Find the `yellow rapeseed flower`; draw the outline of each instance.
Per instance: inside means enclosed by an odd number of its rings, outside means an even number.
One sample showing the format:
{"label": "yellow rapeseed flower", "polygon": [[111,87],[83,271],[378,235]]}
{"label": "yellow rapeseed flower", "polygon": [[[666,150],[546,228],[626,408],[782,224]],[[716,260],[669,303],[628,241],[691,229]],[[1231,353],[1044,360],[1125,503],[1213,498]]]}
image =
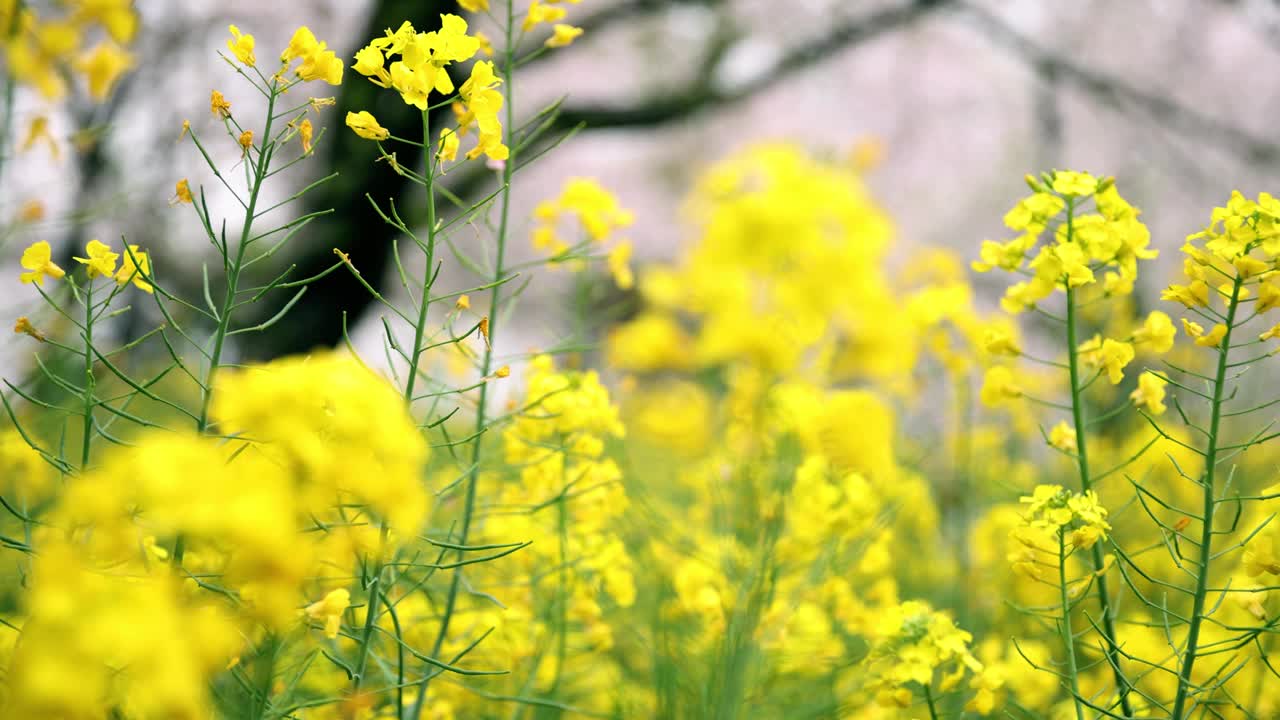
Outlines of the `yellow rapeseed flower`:
{"label": "yellow rapeseed flower", "polygon": [[20,279],[23,283],[34,283],[41,286],[45,277],[60,279],[66,274],[59,266],[52,262],[52,252],[50,244],[46,241],[38,241],[24,250],[21,260],[21,266],[27,271],[21,274]]}
{"label": "yellow rapeseed flower", "polygon": [[74,257],[76,261],[86,266],[90,278],[101,276],[109,277],[114,275],[119,254],[111,251],[110,247],[96,239],[88,241],[86,248],[87,258]]}

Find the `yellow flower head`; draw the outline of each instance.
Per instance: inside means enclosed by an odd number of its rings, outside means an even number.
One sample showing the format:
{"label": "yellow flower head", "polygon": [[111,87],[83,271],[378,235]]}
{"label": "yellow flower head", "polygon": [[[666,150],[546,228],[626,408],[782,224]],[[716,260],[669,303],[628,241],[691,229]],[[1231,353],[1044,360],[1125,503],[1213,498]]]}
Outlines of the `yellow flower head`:
{"label": "yellow flower head", "polygon": [[24,250],[21,260],[21,266],[27,271],[21,274],[20,279],[23,283],[34,283],[41,286],[45,276],[58,280],[66,274],[60,267],[52,262],[52,253],[50,244],[46,241],[38,241]]}
{"label": "yellow flower head", "polygon": [[378,141],[385,140],[390,137],[390,132],[379,124],[375,117],[367,111],[348,112],[346,116],[346,125],[350,128],[359,136],[366,139]]}
{"label": "yellow flower head", "polygon": [[556,23],[553,27],[553,34],[545,43],[546,47],[553,48],[558,48],[565,47],[571,44],[575,39],[583,34],[583,29],[575,26],[560,23]]}
{"label": "yellow flower head", "polygon": [[1164,403],[1166,380],[1151,372],[1143,372],[1138,379],[1138,388],[1130,394],[1130,398],[1136,407],[1145,407],[1153,415],[1160,415],[1167,409]]}
{"label": "yellow flower head", "polygon": [[121,266],[115,277],[117,284],[122,285],[132,282],[137,288],[148,293],[153,293],[153,287],[147,280],[151,272],[148,254],[140,250],[139,246],[130,244],[127,252],[123,254]]}
{"label": "yellow flower head", "polygon": [[176,182],[175,191],[178,202],[190,204],[194,202],[188,179],[184,178]]}
{"label": "yellow flower head", "polygon": [[87,258],[74,257],[76,261],[86,266],[90,278],[101,276],[109,277],[114,275],[119,254],[111,251],[110,247],[96,239],[88,241],[86,248]]}
{"label": "yellow flower head", "polygon": [[1008,400],[1020,397],[1023,393],[1022,389],[1016,384],[1013,373],[1009,368],[1002,366],[993,366],[986,371],[980,395],[981,402],[988,407],[996,407]]}
{"label": "yellow flower head", "polygon": [[45,335],[32,324],[28,317],[22,316],[16,320],[14,328],[14,333],[27,335],[41,342],[45,341]]}
{"label": "yellow flower head", "polygon": [[289,44],[281,55],[281,60],[286,66],[295,59],[303,59],[294,73],[303,81],[322,80],[332,85],[340,85],[344,69],[344,62],[322,41],[318,41],[308,27],[302,26],[296,30]]}
{"label": "yellow flower head", "polygon": [[1075,429],[1064,421],[1061,421],[1053,427],[1049,434],[1048,443],[1055,448],[1068,453],[1075,453],[1077,450],[1077,435]]}
{"label": "yellow flower head", "polygon": [[1134,332],[1133,343],[1142,345],[1153,353],[1165,353],[1172,349],[1176,333],[1176,329],[1168,315],[1159,311],[1152,311],[1145,320],[1142,327]]}
{"label": "yellow flower head", "polygon": [[1104,340],[1097,336],[1079,346],[1078,350],[1081,360],[1089,367],[1105,370],[1109,380],[1113,385],[1119,383],[1123,378],[1123,369],[1135,358],[1135,351],[1131,343],[1117,341],[1109,338]]}
{"label": "yellow flower head", "polygon": [[540,24],[557,22],[565,17],[566,13],[565,9],[556,5],[544,5],[538,0],[532,0],[522,25],[523,31],[528,32]]}
{"label": "yellow flower head", "polygon": [[233,24],[229,26],[229,30],[233,37],[227,41],[227,47],[236,58],[245,65],[252,66],[256,65],[256,59],[254,54],[255,44],[254,36],[249,34],[242,34],[238,27]]}
{"label": "yellow flower head", "polygon": [[325,636],[331,639],[337,638],[341,625],[342,615],[350,604],[350,592],[344,588],[339,588],[328,593],[320,600],[306,607],[304,612],[311,620],[323,620]]}
{"label": "yellow flower head", "polygon": [[120,77],[135,65],[133,56],[112,42],[104,41],[82,55],[76,63],[76,69],[84,75],[88,83],[90,97],[98,101],[106,99]]}
{"label": "yellow flower head", "polygon": [[230,117],[231,113],[231,105],[220,91],[212,90],[210,98],[210,108],[212,114],[225,118]]}
{"label": "yellow flower head", "polygon": [[1030,528],[1045,530],[1055,535],[1070,533],[1069,542],[1078,547],[1091,547],[1098,539],[1104,539],[1111,528],[1107,520],[1107,510],[1100,505],[1095,492],[1075,493],[1057,485],[1038,485],[1031,496],[1023,496],[1020,501],[1028,506],[1023,519]]}
{"label": "yellow flower head", "polygon": [[309,119],[303,119],[297,126],[297,130],[302,149],[304,153],[311,153],[314,131],[312,123]]}
{"label": "yellow flower head", "polygon": [[1097,191],[1099,180],[1089,173],[1069,171],[1056,171],[1053,176],[1052,187],[1054,191],[1063,195],[1084,197],[1091,196]]}
{"label": "yellow flower head", "polygon": [[437,156],[441,161],[446,161],[451,162],[456,160],[458,150],[460,146],[459,134],[456,130],[449,128],[442,128],[440,132],[438,145]]}

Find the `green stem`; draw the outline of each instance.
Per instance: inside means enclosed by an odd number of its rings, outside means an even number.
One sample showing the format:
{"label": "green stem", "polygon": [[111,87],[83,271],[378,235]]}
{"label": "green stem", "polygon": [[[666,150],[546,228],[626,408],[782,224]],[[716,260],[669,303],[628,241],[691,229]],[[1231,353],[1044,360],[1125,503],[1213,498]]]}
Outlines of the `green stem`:
{"label": "green stem", "polygon": [[267,712],[270,706],[270,700],[275,671],[276,656],[278,651],[279,641],[274,635],[268,635],[263,644],[264,652],[264,657],[260,658],[262,666],[258,680],[258,689],[260,696],[255,702],[255,708],[253,717],[257,720],[267,717]]}
{"label": "green stem", "polygon": [[[372,637],[381,600],[381,577],[383,569],[380,555],[378,560],[374,564],[374,573],[367,588],[366,617],[357,654],[355,673],[352,679],[354,691],[358,692],[364,680]],[[384,536],[386,531],[384,527]]]}
{"label": "green stem", "polygon": [[[1087,448],[1087,427],[1084,415],[1084,404],[1080,382],[1077,329],[1077,312],[1074,289],[1068,286],[1066,290],[1066,318],[1068,353],[1068,365],[1070,379],[1073,422],[1077,438],[1077,463],[1081,488],[1084,493],[1092,490]],[[1103,637],[1106,646],[1105,652],[1116,683],[1121,710],[1124,717],[1132,717],[1133,711],[1129,696],[1130,685],[1120,668],[1120,659],[1114,617],[1114,610],[1111,605],[1104,559],[1100,544],[1095,543],[1091,550],[1093,568],[1097,577],[1096,581],[1097,597],[1101,608]]]}
{"label": "green stem", "polygon": [[[499,228],[496,240],[496,256],[489,301],[489,333],[481,367],[482,378],[490,378],[493,368],[493,346],[496,341],[497,321],[496,317],[502,300],[503,279],[506,273],[505,257],[511,210],[511,182],[516,163],[514,95],[514,1],[506,0],[507,14],[505,26],[505,58],[501,72],[506,91],[505,105],[504,142],[510,150],[504,165]],[[465,498],[458,545],[467,545],[475,510],[479,469],[488,422],[487,409],[489,382],[480,386],[475,422],[470,467],[465,482]],[[438,657],[447,637],[461,585],[462,569],[455,569],[452,576],[439,628],[431,654]],[[422,681],[419,694],[410,713],[410,720],[419,720],[433,674],[429,673]],[[458,557],[462,558],[462,551],[458,550]]]}
{"label": "green stem", "polygon": [[[240,238],[233,261],[230,257],[223,257],[226,273],[226,288],[216,327],[212,339],[213,343],[208,367],[201,384],[201,408],[196,423],[197,432],[204,433],[208,430],[214,377],[221,364],[221,359],[230,327],[231,318],[239,292],[238,286],[247,248],[250,243],[252,229],[261,188],[266,176],[272,149],[271,135],[277,91],[274,82],[268,94],[267,118],[265,124],[257,163],[254,168],[254,176],[246,209]],[[181,570],[185,549],[185,537],[180,533],[175,539],[171,556],[174,569]],[[253,162],[251,155],[246,149],[245,164]]]}
{"label": "green stem", "polygon": [[429,111],[425,110],[422,113],[423,141],[426,169],[424,176],[426,193],[427,231],[425,278],[410,360],[408,376],[404,396],[407,403],[412,403],[425,334],[435,275],[436,213],[434,197],[434,170],[432,166],[432,150],[429,115]]}
{"label": "green stem", "polygon": [[939,720],[940,716],[937,711],[930,687],[931,686],[925,685],[924,688],[924,693],[931,720]]}
{"label": "green stem", "polygon": [[1226,331],[1218,348],[1219,353],[1211,404],[1211,416],[1204,467],[1202,528],[1196,585],[1191,618],[1184,652],[1178,677],[1178,687],[1171,716],[1172,720],[1183,720],[1183,711],[1192,690],[1191,676],[1199,649],[1198,644],[1206,600],[1212,554],[1213,524],[1216,500],[1214,494],[1221,410],[1232,332],[1234,327],[1242,278],[1237,274],[1234,281],[1225,323]]}
{"label": "green stem", "polygon": [[[260,191],[266,176],[272,150],[271,133],[277,92],[274,83],[268,96],[267,117],[262,137],[262,142],[246,209],[240,238],[233,261],[226,264],[226,287],[223,302],[219,312],[219,320],[212,338],[213,344],[208,368],[201,388],[202,394],[201,409],[197,424],[197,430],[202,433],[208,429],[213,379],[220,365],[230,327],[231,318],[239,292],[238,285],[247,248],[249,244]],[[245,162],[251,162],[251,154],[246,151]]]}
{"label": "green stem", "polygon": [[80,470],[82,474],[88,467],[94,430],[93,425],[93,410],[96,404],[94,398],[93,347],[93,312],[92,293],[93,281],[91,277],[87,282],[85,292],[85,305],[86,313],[84,331],[85,388],[83,399],[83,430],[81,464]]}
{"label": "green stem", "polygon": [[1062,640],[1068,661],[1069,682],[1072,695],[1072,700],[1077,720],[1083,720],[1083,713],[1078,684],[1078,668],[1074,645],[1074,636],[1071,623],[1071,608],[1066,575],[1066,564],[1067,558],[1065,536],[1060,529],[1059,534],[1059,579],[1060,597],[1062,605],[1062,619],[1061,630]]}

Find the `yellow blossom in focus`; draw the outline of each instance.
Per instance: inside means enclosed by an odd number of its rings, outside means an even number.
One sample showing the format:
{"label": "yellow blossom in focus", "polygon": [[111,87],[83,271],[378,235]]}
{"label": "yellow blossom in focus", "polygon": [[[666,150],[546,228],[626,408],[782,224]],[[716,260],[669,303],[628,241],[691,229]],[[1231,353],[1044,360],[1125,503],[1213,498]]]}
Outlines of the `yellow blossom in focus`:
{"label": "yellow blossom in focus", "polygon": [[254,54],[255,40],[253,35],[243,34],[236,25],[232,24],[228,28],[233,37],[226,43],[228,48],[237,59],[245,65],[252,66],[256,64],[256,59]]}
{"label": "yellow blossom in focus", "polygon": [[38,241],[24,250],[21,260],[21,266],[27,271],[21,274],[20,278],[23,283],[34,283],[42,286],[44,277],[49,277],[56,280],[61,278],[66,274],[59,266],[52,262],[52,252],[50,244],[46,241]]}
{"label": "yellow blossom in focus", "polygon": [[230,117],[231,113],[231,106],[220,91],[212,90],[210,98],[210,108],[212,114],[225,118]]}
{"label": "yellow blossom in focus", "polygon": [[89,241],[86,247],[87,258],[73,257],[78,262],[87,266],[88,276],[92,278],[99,276],[110,276],[114,274],[119,254],[111,251],[109,246],[95,239]]}
{"label": "yellow blossom in focus", "polygon": [[1053,175],[1052,187],[1054,191],[1064,195],[1079,196],[1092,196],[1096,191],[1100,181],[1089,173],[1069,171],[1056,171]]}
{"label": "yellow blossom in focus", "polygon": [[1091,491],[1081,494],[1072,492],[1058,485],[1038,485],[1031,496],[1024,496],[1019,500],[1028,507],[1024,518],[1031,528],[1042,529],[1060,536],[1070,532],[1069,542],[1077,547],[1090,547],[1100,539],[1104,539],[1111,528],[1107,521],[1107,510],[1101,506],[1095,493]]}
{"label": "yellow blossom in focus", "polygon": [[311,153],[312,147],[314,129],[310,119],[304,119],[298,124],[297,129],[302,149],[304,154]]}
{"label": "yellow blossom in focus", "polygon": [[25,334],[41,342],[45,340],[44,334],[36,328],[26,316],[21,316],[15,321],[14,334]]}
{"label": "yellow blossom in focus", "polygon": [[449,128],[442,128],[440,132],[437,153],[437,157],[442,161],[446,161],[451,162],[456,160],[460,142],[458,132]]}
{"label": "yellow blossom in focus", "polygon": [[150,263],[148,254],[140,250],[139,246],[130,244],[127,252],[122,254],[122,261],[120,269],[115,275],[116,282],[121,285],[131,282],[138,288],[148,293],[153,293],[153,286],[145,280],[150,276]]}
{"label": "yellow blossom in focus", "polygon": [[1123,370],[1135,357],[1134,347],[1129,343],[1117,341],[1109,338],[1105,339],[1096,336],[1090,340],[1080,345],[1078,349],[1079,356],[1084,364],[1092,368],[1105,370],[1109,380],[1113,385],[1118,384],[1123,378]]}
{"label": "yellow blossom in focus", "polygon": [[241,133],[237,140],[237,142],[244,152],[247,153],[253,147],[254,137],[252,130],[246,130]]}
{"label": "yellow blossom in focus", "polygon": [[1201,337],[1196,338],[1195,345],[1206,347],[1217,347],[1222,341],[1228,330],[1225,324],[1219,323]]}
{"label": "yellow blossom in focus", "polygon": [[176,197],[179,202],[189,204],[193,203],[193,198],[188,180],[185,177],[177,182],[175,187]]}
{"label": "yellow blossom in focus", "polygon": [[379,124],[374,116],[366,110],[357,112],[348,112],[346,119],[346,125],[350,128],[359,136],[366,139],[378,141],[384,140],[390,137],[390,132]]}

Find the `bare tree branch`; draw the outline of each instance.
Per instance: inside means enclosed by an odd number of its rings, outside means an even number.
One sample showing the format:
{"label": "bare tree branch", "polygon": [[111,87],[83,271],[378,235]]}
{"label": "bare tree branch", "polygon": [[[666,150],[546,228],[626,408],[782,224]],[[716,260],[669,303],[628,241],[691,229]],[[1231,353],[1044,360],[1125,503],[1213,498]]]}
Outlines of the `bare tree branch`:
{"label": "bare tree branch", "polygon": [[604,105],[587,105],[566,107],[560,113],[557,124],[562,130],[584,124],[589,128],[597,129],[655,125],[684,119],[703,111],[747,99],[830,57],[837,52],[856,46],[908,25],[936,10],[949,6],[954,0],[916,0],[909,3],[875,12],[839,25],[820,38],[788,51],[767,74],[754,83],[731,89],[718,89],[712,81],[714,68],[708,67],[702,76],[688,87],[667,92],[628,106]]}
{"label": "bare tree branch", "polygon": [[1087,93],[1100,103],[1122,110],[1128,107],[1141,111],[1153,121],[1182,134],[1195,136],[1202,141],[1218,144],[1248,162],[1258,164],[1273,162],[1280,157],[1280,145],[1253,135],[1246,131],[1179,103],[1165,95],[1139,88],[1117,77],[1085,67],[1038,44],[986,10],[968,2],[962,2],[957,6],[974,20],[985,35],[996,44],[1002,46],[1033,68],[1043,77],[1049,74],[1059,83],[1071,85]]}

